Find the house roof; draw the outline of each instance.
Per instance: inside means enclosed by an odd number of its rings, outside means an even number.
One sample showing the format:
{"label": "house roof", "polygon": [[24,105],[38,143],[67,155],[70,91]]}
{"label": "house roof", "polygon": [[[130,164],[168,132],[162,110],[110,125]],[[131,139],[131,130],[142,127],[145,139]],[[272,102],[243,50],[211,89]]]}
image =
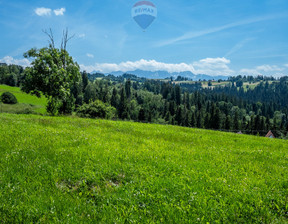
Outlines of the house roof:
{"label": "house roof", "polygon": [[265,138],[266,137],[271,138],[275,138],[275,137],[271,130],[266,134]]}

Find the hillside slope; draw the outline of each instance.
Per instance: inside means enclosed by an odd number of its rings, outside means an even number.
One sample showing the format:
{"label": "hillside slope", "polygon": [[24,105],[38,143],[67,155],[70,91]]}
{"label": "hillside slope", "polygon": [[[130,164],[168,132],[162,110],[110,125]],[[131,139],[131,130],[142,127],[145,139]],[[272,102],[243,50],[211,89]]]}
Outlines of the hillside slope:
{"label": "hillside slope", "polygon": [[19,87],[13,87],[5,85],[0,85],[0,95],[4,92],[9,92],[13,94],[14,94],[18,101],[18,104],[14,105],[3,105],[5,104],[0,105],[0,112],[1,112],[22,113],[28,110],[38,113],[44,114],[46,112],[46,108],[47,100],[45,97],[38,98],[38,97],[27,94],[21,91]]}
{"label": "hillside slope", "polygon": [[0,223],[26,222],[97,223],[214,223],[287,223],[288,217],[288,141],[187,128],[116,121],[96,120],[62,117],[44,117],[33,115],[0,114]]}

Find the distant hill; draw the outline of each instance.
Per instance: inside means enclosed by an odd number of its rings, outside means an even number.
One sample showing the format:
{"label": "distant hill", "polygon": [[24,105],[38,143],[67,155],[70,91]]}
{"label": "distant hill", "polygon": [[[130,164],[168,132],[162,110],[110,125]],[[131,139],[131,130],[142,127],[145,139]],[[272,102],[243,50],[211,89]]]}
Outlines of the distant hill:
{"label": "distant hill", "polygon": [[[228,76],[212,76],[204,74],[195,74],[189,71],[183,72],[176,72],[170,73],[166,71],[153,71],[155,72],[140,70],[136,70],[132,71],[128,71],[126,72],[119,71],[107,73],[105,73],[105,75],[109,75],[110,74],[116,76],[120,76],[125,73],[130,74],[137,75],[135,76],[142,77],[152,79],[163,79],[171,77],[176,78],[179,76],[185,77],[194,81],[198,81],[199,79],[204,80],[220,80],[218,79],[227,80],[228,78]],[[91,73],[100,73],[96,71],[95,71]]]}
{"label": "distant hill", "polygon": [[20,113],[18,114],[24,113],[29,114],[27,113],[32,113],[45,114],[46,112],[46,108],[47,100],[43,95],[41,98],[22,92],[19,87],[13,87],[5,85],[0,85],[0,95],[5,92],[9,92],[16,96],[17,101],[18,99],[18,104],[13,105],[5,104],[1,104],[0,108],[0,112],[9,113]]}

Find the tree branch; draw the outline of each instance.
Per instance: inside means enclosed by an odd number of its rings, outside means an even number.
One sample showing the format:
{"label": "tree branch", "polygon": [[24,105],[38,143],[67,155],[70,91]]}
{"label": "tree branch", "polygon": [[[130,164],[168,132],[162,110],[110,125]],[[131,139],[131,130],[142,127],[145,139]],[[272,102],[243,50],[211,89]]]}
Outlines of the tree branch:
{"label": "tree branch", "polygon": [[55,46],[55,45],[53,33],[51,28],[49,28],[49,32],[45,30],[42,30],[43,34],[44,33],[49,37],[50,41],[48,41],[49,45],[51,45],[51,46],[54,50]]}
{"label": "tree branch", "polygon": [[75,34],[69,37],[68,36],[68,28],[65,29],[67,30],[63,30],[63,35],[61,43],[61,49],[67,50],[66,49],[66,48],[68,41],[72,39],[73,37],[74,39]]}

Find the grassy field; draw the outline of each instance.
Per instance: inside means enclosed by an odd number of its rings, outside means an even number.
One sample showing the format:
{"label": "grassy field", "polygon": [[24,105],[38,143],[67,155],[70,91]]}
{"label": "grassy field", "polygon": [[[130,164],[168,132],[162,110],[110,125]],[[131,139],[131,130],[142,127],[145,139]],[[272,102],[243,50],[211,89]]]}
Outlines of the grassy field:
{"label": "grassy field", "polygon": [[201,84],[202,82],[202,87],[205,88],[212,88],[212,89],[217,86],[217,87],[222,86],[220,87],[224,87],[230,83],[227,81],[219,82],[217,81],[213,81],[211,82],[212,86],[208,86],[208,81],[202,81]]}
{"label": "grassy field", "polygon": [[0,107],[0,112],[21,113],[26,113],[27,111],[31,111],[36,113],[40,113],[42,114],[46,113],[46,105],[47,101],[45,97],[38,98],[38,97],[27,94],[21,91],[20,88],[16,87],[12,87],[5,85],[0,85],[0,95],[4,92],[10,92],[14,94],[18,101],[18,104],[14,105],[1,104]]}
{"label": "grassy field", "polygon": [[0,223],[162,223],[288,223],[288,141],[281,140],[179,127],[116,121],[82,119],[74,117],[46,117],[35,115],[0,114]]}

